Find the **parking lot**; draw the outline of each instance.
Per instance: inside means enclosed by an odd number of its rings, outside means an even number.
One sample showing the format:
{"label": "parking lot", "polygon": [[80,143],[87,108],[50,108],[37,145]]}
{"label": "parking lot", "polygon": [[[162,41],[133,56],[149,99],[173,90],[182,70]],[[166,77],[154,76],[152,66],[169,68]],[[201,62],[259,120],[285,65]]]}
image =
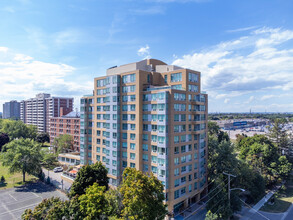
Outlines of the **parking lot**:
{"label": "parking lot", "polygon": [[59,197],[64,200],[68,199],[65,194],[58,191],[53,187],[45,184],[41,182],[29,184],[28,185],[10,189],[0,190],[0,220],[21,219],[21,215],[22,215],[25,209],[32,209],[44,199],[53,197]]}

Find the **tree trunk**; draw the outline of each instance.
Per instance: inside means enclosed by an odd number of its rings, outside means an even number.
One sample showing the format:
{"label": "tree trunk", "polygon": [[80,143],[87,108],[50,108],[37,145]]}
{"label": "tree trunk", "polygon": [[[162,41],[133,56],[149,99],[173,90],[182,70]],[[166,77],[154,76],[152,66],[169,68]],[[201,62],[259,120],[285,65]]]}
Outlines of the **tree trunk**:
{"label": "tree trunk", "polygon": [[25,182],[25,171],[23,171],[23,182]]}

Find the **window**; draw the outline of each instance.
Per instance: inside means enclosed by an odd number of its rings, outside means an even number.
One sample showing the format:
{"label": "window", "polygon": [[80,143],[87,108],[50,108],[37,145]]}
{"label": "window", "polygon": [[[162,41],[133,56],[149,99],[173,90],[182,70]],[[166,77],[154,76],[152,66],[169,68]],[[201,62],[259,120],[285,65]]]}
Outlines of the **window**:
{"label": "window", "polygon": [[124,152],[123,150],[122,154],[122,158],[127,158],[127,152]]}
{"label": "window", "polygon": [[182,196],[183,195],[186,193],[186,187],[182,187],[184,188],[181,188],[180,192]]}
{"label": "window", "polygon": [[130,149],[135,150],[135,143],[130,143]]}
{"label": "window", "polygon": [[146,172],[148,172],[148,165],[147,164],[143,164],[143,170]]}
{"label": "window", "polygon": [[143,147],[143,151],[148,151],[148,145],[147,144],[143,144],[142,147]]}
{"label": "window", "polygon": [[174,150],[174,154],[179,154],[179,147],[175,147]]}
{"label": "window", "polygon": [[143,154],[143,161],[148,161],[148,154]]}
{"label": "window", "polygon": [[181,153],[185,153],[186,151],[186,146],[184,145],[185,146],[181,146]]}
{"label": "window", "polygon": [[191,82],[198,82],[198,75],[195,73],[190,73],[192,72],[188,73],[188,80]]}
{"label": "window", "polygon": [[152,148],[152,152],[155,152],[153,153],[157,152],[157,146],[153,145],[151,146]]}
{"label": "window", "polygon": [[175,168],[177,169],[174,169],[174,176],[178,176],[179,174],[179,168]]}
{"label": "window", "polygon": [[180,179],[175,179],[174,183],[174,187],[175,187],[179,186],[180,182]]}
{"label": "window", "polygon": [[133,140],[135,140],[136,135],[132,133],[130,135],[130,139]]}
{"label": "window", "polygon": [[171,82],[177,82],[182,81],[182,73],[175,73],[171,74]]}
{"label": "window", "polygon": [[143,141],[148,141],[148,134],[144,134],[142,135]]}
{"label": "window", "polygon": [[174,158],[174,165],[178,165],[179,163],[179,158]]}
{"label": "window", "polygon": [[135,160],[135,153],[130,153],[130,158],[131,160]]}
{"label": "window", "polygon": [[151,167],[152,169],[152,171],[155,175],[157,172],[157,167],[153,166]]}
{"label": "window", "polygon": [[174,193],[174,199],[180,198],[179,197],[179,190],[176,190]]}
{"label": "window", "polygon": [[133,168],[135,168],[135,163],[130,163],[130,167]]}
{"label": "window", "polygon": [[157,163],[157,156],[152,156],[151,160],[152,158],[151,162],[153,163]]}
{"label": "window", "polygon": [[164,75],[164,79],[165,83],[167,83],[168,77],[168,75]]}

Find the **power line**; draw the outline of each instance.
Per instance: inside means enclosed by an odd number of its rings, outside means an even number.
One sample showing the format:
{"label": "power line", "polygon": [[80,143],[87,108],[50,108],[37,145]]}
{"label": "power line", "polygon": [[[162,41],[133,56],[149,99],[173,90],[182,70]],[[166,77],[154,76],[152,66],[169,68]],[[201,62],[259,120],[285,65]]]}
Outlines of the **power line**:
{"label": "power line", "polygon": [[[176,217],[180,215],[185,212],[185,211],[189,209],[195,205],[202,200],[206,198],[209,194],[216,190],[217,188],[221,186],[222,185],[218,185],[216,188],[211,191],[206,195],[203,197],[198,201],[197,202],[197,203],[195,203],[188,207],[184,210],[179,213],[174,217]],[[207,187],[212,183],[216,181],[214,179],[212,182],[207,185]],[[216,179],[217,180],[219,177]]]}
{"label": "power line", "polygon": [[[217,195],[221,192],[221,190],[218,192],[209,199],[206,203],[207,203]],[[199,211],[198,210],[204,206],[204,204],[202,205],[197,209],[192,213]],[[190,215],[185,218],[187,218],[191,216],[193,214],[191,213]],[[227,184],[223,186],[225,187],[229,184],[227,183]]]}

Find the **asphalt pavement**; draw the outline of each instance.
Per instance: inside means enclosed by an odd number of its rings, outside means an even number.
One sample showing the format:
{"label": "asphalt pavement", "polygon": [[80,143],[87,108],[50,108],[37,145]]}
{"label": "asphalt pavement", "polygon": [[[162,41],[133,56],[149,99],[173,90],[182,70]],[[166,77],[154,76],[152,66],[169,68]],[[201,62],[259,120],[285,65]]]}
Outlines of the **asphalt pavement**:
{"label": "asphalt pavement", "polygon": [[50,180],[53,185],[59,189],[62,189],[66,191],[70,188],[72,184],[66,181],[63,181],[63,185],[62,182],[61,176],[62,172],[59,172],[55,173],[52,171],[48,171],[47,169],[43,168],[42,167],[43,172],[45,175],[46,181],[48,176],[50,177]]}
{"label": "asphalt pavement", "polygon": [[0,190],[0,220],[10,220],[21,219],[21,216],[26,209],[34,209],[34,207],[40,203],[43,199],[48,198],[55,197],[59,197],[63,200],[68,200],[67,196],[63,193],[57,190],[52,186],[45,184],[41,182],[37,182],[35,183],[30,183],[23,186],[7,189]]}

